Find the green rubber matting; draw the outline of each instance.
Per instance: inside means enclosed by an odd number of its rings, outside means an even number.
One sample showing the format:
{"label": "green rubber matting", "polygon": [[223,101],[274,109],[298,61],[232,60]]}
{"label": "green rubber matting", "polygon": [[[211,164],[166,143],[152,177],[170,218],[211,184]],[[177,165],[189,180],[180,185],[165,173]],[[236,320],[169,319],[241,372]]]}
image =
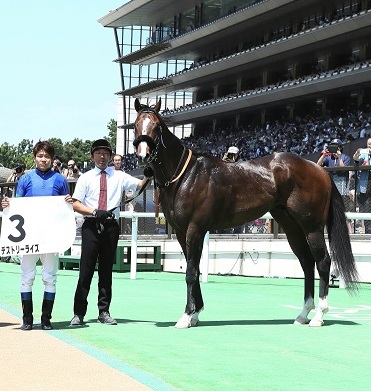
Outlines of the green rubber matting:
{"label": "green rubber matting", "polygon": [[[358,297],[351,297],[345,289],[331,288],[329,296],[330,312],[325,315],[325,325],[320,328],[292,325],[293,321],[300,312],[303,300],[303,279],[272,279],[231,276],[209,276],[209,282],[201,284],[206,309],[200,315],[200,323],[198,327],[182,330],[176,329],[174,325],[184,311],[186,296],[185,278],[184,274],[142,272],[137,274],[137,280],[130,280],[130,273],[114,273],[111,315],[120,322],[116,327],[97,324],[97,276],[95,275],[90,292],[86,326],[79,328],[69,328],[78,271],[58,271],[57,293],[52,322],[55,330],[49,331],[55,336],[91,354],[157,390],[210,391],[249,390],[258,391],[262,390],[277,391],[299,389],[303,391],[323,390],[328,391],[369,390],[371,377],[370,371],[371,353],[371,284],[362,284]],[[20,267],[14,264],[0,263],[0,307],[21,318],[20,287]],[[39,321],[43,289],[39,266],[33,290],[35,323]]]}

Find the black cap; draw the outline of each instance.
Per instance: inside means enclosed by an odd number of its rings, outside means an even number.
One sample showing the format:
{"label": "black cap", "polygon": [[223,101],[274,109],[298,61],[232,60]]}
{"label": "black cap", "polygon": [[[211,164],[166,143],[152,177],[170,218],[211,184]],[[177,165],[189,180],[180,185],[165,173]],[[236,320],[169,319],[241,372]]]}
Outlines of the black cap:
{"label": "black cap", "polygon": [[337,144],[338,146],[342,146],[343,144],[341,140],[339,139],[333,139],[330,144]]}
{"label": "black cap", "polygon": [[95,141],[94,141],[91,147],[91,154],[93,154],[96,149],[103,148],[109,150],[110,154],[112,154],[112,150],[111,146],[107,140],[103,139],[99,139]]}

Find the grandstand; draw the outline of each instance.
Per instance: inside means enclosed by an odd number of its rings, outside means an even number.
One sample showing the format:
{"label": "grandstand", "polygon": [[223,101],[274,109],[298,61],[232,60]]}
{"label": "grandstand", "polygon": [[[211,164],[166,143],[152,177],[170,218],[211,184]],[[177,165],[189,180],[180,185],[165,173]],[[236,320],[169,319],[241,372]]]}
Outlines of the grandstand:
{"label": "grandstand", "polygon": [[369,44],[371,31],[371,0],[249,0],[190,0],[179,2],[168,0],[132,0],[98,20],[103,26],[113,29],[118,54],[115,60],[119,65],[122,88],[116,92],[122,105],[122,118],[118,118],[118,123],[122,128],[118,134],[118,144],[124,153],[131,152],[130,128],[135,117],[132,100],[137,97],[144,103],[152,104],[161,96],[164,118],[178,136],[215,134],[221,129],[230,132],[249,129],[252,125],[272,123],[312,114],[339,113],[340,108],[354,112],[365,108],[371,100],[371,48]]}

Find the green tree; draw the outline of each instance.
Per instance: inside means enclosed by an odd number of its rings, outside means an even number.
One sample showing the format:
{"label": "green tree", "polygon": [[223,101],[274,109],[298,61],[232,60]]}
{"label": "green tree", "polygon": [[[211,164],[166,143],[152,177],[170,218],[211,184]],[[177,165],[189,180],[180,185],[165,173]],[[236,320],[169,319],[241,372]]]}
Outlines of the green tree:
{"label": "green tree", "polygon": [[82,139],[75,138],[71,142],[67,142],[64,147],[64,155],[66,158],[66,162],[72,158],[80,167],[84,167],[90,164],[91,159],[90,150],[92,142],[88,140],[84,141]]}
{"label": "green tree", "polygon": [[66,160],[64,154],[64,146],[62,140],[59,138],[50,138],[48,141],[52,144],[55,150],[55,155],[59,156],[61,158],[62,162],[66,163]]}
{"label": "green tree", "polygon": [[108,137],[106,137],[107,140],[111,145],[114,152],[116,150],[116,146],[117,128],[117,121],[116,121],[113,119],[111,119],[109,123],[107,125],[108,133]]}
{"label": "green tree", "polygon": [[26,165],[26,169],[30,169],[34,166],[33,147],[34,145],[32,140],[25,139],[24,138],[16,148],[16,154],[14,163],[18,162],[22,162]]}
{"label": "green tree", "polygon": [[[72,159],[83,168],[91,164],[90,148],[93,141],[80,139],[76,138],[71,141],[64,144],[60,138],[50,138],[49,140],[55,149],[55,154],[61,157],[62,161],[66,164],[68,160]],[[23,139],[18,146],[10,145],[6,142],[0,145],[0,165],[9,168],[13,168],[16,162],[24,162],[28,170],[34,167],[34,159],[33,154],[34,140]],[[117,123],[114,119],[111,119],[107,125],[108,136],[104,137],[112,146],[114,152],[116,149]]]}
{"label": "green tree", "polygon": [[9,143],[5,143],[1,145],[0,146],[0,164],[5,167],[10,168],[12,168],[15,162],[16,150],[16,148],[12,145],[7,144]]}

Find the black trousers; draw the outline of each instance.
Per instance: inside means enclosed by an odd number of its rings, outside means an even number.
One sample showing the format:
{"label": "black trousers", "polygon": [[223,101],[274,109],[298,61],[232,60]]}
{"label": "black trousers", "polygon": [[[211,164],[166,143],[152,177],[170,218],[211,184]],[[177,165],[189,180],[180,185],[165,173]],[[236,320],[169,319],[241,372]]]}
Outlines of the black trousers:
{"label": "black trousers", "polygon": [[115,260],[117,246],[119,235],[119,226],[117,221],[113,220],[109,220],[105,223],[103,232],[98,233],[96,225],[96,220],[93,218],[86,218],[82,226],[81,233],[82,239],[80,264],[78,281],[74,299],[74,314],[85,316],[87,311],[89,290],[94,273],[97,260],[98,260],[98,310],[100,314],[103,311],[109,311],[112,295],[112,267]]}

